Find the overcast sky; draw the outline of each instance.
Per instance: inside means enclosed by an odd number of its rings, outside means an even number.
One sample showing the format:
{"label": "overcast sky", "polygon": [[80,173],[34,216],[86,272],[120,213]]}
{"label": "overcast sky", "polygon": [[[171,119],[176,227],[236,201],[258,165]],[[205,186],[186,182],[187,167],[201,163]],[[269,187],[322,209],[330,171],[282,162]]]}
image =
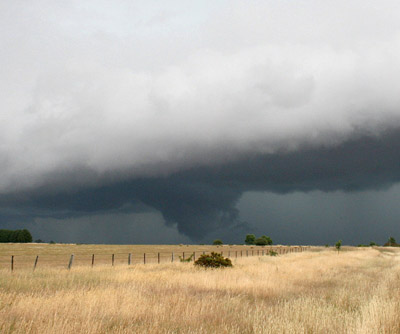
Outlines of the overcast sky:
{"label": "overcast sky", "polygon": [[36,238],[68,242],[119,243],[176,243],[209,242],[218,237],[227,242],[242,242],[246,233],[266,234],[279,243],[326,244],[341,239],[346,243],[385,242],[389,236],[400,237],[398,200],[400,191],[400,2],[392,0],[278,1],[57,1],[43,0],[30,2],[16,0],[0,2],[0,228],[29,228]]}

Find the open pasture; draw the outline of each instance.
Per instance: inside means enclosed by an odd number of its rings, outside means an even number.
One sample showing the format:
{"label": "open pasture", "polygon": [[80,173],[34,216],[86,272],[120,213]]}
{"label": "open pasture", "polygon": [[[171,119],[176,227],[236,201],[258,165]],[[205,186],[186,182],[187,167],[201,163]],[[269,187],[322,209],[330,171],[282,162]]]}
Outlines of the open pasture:
{"label": "open pasture", "polygon": [[26,270],[11,271],[0,269],[0,333],[140,333],[153,334],[157,333],[204,334],[224,333],[228,334],[273,333],[356,333],[361,334],[400,333],[400,254],[397,248],[354,248],[338,253],[332,249],[285,254],[276,257],[266,256],[233,259],[234,268],[219,270],[207,270],[195,268],[192,263],[170,263],[124,266],[98,266],[94,268],[78,266],[71,269],[43,268],[36,271]]}
{"label": "open pasture", "polygon": [[13,243],[0,244],[0,268],[10,268],[11,256],[14,256],[14,270],[18,270],[24,268],[32,268],[37,255],[39,256],[37,268],[44,267],[67,267],[71,254],[74,254],[73,266],[91,266],[93,253],[94,255],[94,265],[112,265],[112,256],[114,253],[114,265],[127,265],[129,256],[131,253],[131,264],[154,263],[163,263],[178,262],[182,258],[187,258],[194,253],[196,257],[200,256],[203,252],[222,252],[224,256],[228,256],[232,258],[253,256],[265,254],[272,250],[276,251],[279,255],[291,252],[298,252],[305,249],[305,247],[293,246],[268,246],[262,247],[256,246],[234,245],[213,246],[211,245],[104,245],[82,244],[48,244],[42,243],[38,244],[34,243],[24,244]]}

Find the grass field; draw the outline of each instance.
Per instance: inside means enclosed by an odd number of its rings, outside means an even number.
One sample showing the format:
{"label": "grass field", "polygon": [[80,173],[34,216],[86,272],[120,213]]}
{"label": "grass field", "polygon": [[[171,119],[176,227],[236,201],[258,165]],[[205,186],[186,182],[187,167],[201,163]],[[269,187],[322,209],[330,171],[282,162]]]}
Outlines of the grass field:
{"label": "grass field", "polygon": [[355,249],[339,253],[331,249],[287,254],[275,257],[268,256],[233,259],[234,269],[206,270],[194,268],[192,263],[173,263],[125,266],[99,266],[92,268],[85,266],[76,267],[71,270],[46,268],[35,271],[21,269],[12,273],[7,269],[0,270],[0,333],[191,333],[230,333],[234,334],[261,333],[400,333],[400,254],[397,248],[373,249]]}
{"label": "grass field", "polygon": [[131,253],[131,264],[144,263],[144,253],[146,253],[146,263],[157,263],[160,252],[160,263],[170,263],[172,260],[172,253],[174,253],[174,261],[179,261],[179,256],[187,258],[195,251],[197,256],[204,252],[217,251],[233,258],[252,256],[268,252],[270,250],[276,250],[280,255],[288,252],[300,251],[299,247],[278,246],[264,247],[237,245],[225,245],[221,246],[201,245],[104,245],[72,244],[37,244],[33,243],[25,244],[12,243],[4,244],[0,243],[0,268],[10,268],[10,259],[12,254],[14,257],[14,269],[32,268],[37,255],[39,254],[38,267],[54,267],[65,268],[69,262],[70,255],[74,253],[74,266],[91,266],[92,254],[95,254],[95,265],[111,265],[112,254],[114,254],[114,261],[115,265],[127,265],[128,259],[128,254]]}

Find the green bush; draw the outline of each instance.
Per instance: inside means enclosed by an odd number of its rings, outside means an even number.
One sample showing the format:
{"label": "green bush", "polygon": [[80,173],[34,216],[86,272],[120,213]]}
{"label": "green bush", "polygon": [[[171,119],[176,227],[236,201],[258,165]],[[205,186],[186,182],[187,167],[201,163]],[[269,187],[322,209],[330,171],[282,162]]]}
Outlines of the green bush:
{"label": "green bush", "polygon": [[213,241],[213,245],[223,245],[223,244],[222,240],[218,239],[217,239]]}
{"label": "green bush", "polygon": [[277,256],[278,254],[276,251],[270,250],[269,253],[270,256]]}
{"label": "green bush", "polygon": [[183,257],[179,256],[180,262],[191,262],[194,256],[194,253],[192,253],[188,258],[184,259]]}
{"label": "green bush", "polygon": [[199,257],[199,259],[194,262],[194,265],[209,268],[211,268],[232,267],[232,263],[230,259],[229,258],[225,258],[219,253],[212,252],[211,254],[204,254]]}

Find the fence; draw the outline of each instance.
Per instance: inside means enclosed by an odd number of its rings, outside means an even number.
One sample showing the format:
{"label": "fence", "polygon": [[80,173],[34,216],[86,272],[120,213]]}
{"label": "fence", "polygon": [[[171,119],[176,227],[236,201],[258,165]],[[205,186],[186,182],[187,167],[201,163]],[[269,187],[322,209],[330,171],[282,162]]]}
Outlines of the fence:
{"label": "fence", "polygon": [[[196,260],[200,255],[210,253],[210,251],[192,251],[188,252],[182,251],[176,252],[161,252],[127,253],[99,254],[54,254],[32,255],[13,255],[9,256],[9,267],[11,271],[22,268],[26,268],[32,266],[32,271],[36,270],[39,266],[46,267],[62,267],[70,269],[74,266],[85,266],[106,265],[108,264],[112,266],[124,264],[129,266],[134,264],[165,263],[172,263],[187,260],[190,256],[192,260]],[[302,252],[310,248],[310,246],[281,246],[279,247],[264,247],[257,249],[226,250],[216,251],[226,257],[233,259],[255,256],[262,256],[269,255],[273,252],[279,255]],[[7,257],[3,256],[0,259],[0,269],[7,265]]]}

